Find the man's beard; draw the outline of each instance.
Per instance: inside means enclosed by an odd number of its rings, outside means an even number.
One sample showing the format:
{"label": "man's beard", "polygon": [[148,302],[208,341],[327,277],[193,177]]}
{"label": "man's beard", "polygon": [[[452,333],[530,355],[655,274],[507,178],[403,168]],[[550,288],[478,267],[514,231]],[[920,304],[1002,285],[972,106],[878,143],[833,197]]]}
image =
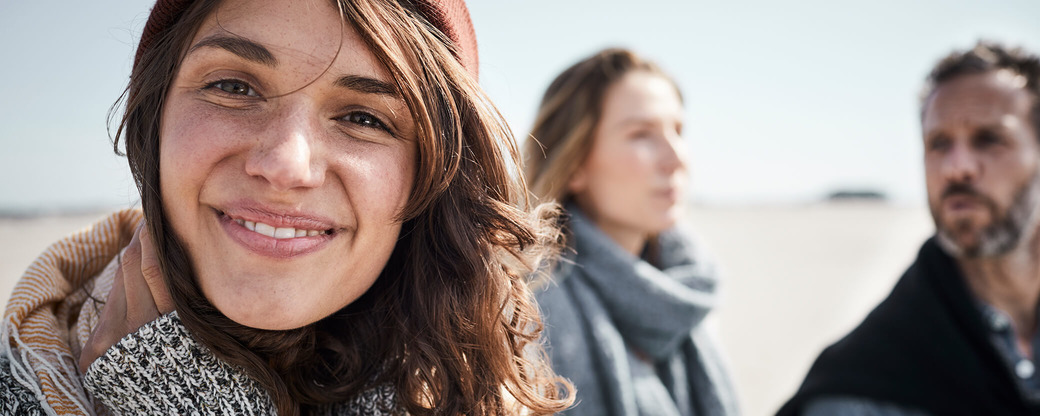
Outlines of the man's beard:
{"label": "man's beard", "polygon": [[[936,226],[939,245],[951,256],[972,258],[996,256],[1006,254],[1019,246],[1023,239],[1033,238],[1037,223],[1040,201],[1040,168],[1029,181],[1019,188],[1011,204],[1005,212],[1001,213],[996,203],[990,198],[979,192],[970,185],[962,184],[951,184],[943,193],[937,206],[932,206],[932,215]],[[979,231],[974,245],[962,246],[955,237],[960,232],[972,226],[971,219],[966,219],[955,222],[951,228],[945,226],[940,217],[941,202],[950,196],[959,195],[972,196],[982,203],[990,212],[991,223]]]}

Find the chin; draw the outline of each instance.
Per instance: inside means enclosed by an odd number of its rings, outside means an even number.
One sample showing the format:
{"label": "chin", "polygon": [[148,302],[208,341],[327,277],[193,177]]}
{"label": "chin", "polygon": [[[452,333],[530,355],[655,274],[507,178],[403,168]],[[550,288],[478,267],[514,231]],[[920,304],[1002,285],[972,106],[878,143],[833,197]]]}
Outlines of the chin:
{"label": "chin", "polygon": [[660,222],[662,227],[661,230],[662,231],[669,229],[673,227],[678,223],[681,216],[681,210],[679,206],[675,206],[662,214]]}
{"label": "chin", "polygon": [[215,307],[223,314],[234,322],[247,327],[266,330],[285,330],[297,328],[304,325],[299,325],[300,318],[293,316],[284,314],[285,308],[252,308],[230,307],[223,305],[215,304]]}
{"label": "chin", "polygon": [[953,236],[945,234],[939,234],[938,238],[938,242],[940,246],[946,253],[952,257],[969,258],[974,258],[982,256],[981,245],[978,239]]}
{"label": "chin", "polygon": [[288,315],[264,311],[264,313],[233,311],[226,313],[221,310],[229,319],[241,325],[252,328],[264,330],[279,331],[291,330],[303,327],[318,321],[328,315],[318,316],[316,313],[314,316],[306,315]]}
{"label": "chin", "polygon": [[[312,294],[302,293],[295,293],[291,290],[275,290],[263,295],[245,293],[248,291],[238,290],[232,292],[210,291],[203,289],[205,296],[216,309],[225,316],[236,323],[247,327],[264,330],[292,330],[314,323],[335,312],[337,309]],[[295,299],[311,299],[310,303]]]}
{"label": "chin", "polygon": [[676,225],[677,221],[676,217],[668,216],[664,216],[655,221],[651,224],[647,224],[648,234],[658,234],[672,228]]}
{"label": "chin", "polygon": [[976,257],[981,254],[982,240],[980,227],[973,227],[969,221],[962,221],[951,224],[947,224],[939,229],[937,233],[939,245],[949,254],[954,257]]}

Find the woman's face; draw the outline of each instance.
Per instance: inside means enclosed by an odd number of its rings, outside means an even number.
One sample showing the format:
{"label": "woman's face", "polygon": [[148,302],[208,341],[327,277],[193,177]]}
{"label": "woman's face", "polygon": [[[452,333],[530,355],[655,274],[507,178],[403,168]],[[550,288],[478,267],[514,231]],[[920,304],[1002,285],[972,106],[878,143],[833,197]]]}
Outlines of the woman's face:
{"label": "woman's face", "polygon": [[595,130],[591,152],[577,172],[568,183],[568,188],[575,196],[576,202],[604,232],[630,251],[639,251],[647,237],[673,226],[679,213],[677,202],[681,199],[684,165],[679,153],[682,123],[682,104],[674,86],[661,76],[642,71],[634,71],[624,76],[608,89],[604,97],[601,117]]}
{"label": "woman's face", "polygon": [[265,329],[292,329],[318,321],[354,301],[374,283],[397,242],[401,225],[397,218],[410,196],[417,156],[414,121],[391,78],[349,23],[343,25],[339,13],[328,0],[269,0],[261,2],[227,0],[205,20],[190,45],[165,102],[161,128],[160,172],[161,190],[168,221],[190,255],[200,286],[208,300],[229,318],[243,325]]}

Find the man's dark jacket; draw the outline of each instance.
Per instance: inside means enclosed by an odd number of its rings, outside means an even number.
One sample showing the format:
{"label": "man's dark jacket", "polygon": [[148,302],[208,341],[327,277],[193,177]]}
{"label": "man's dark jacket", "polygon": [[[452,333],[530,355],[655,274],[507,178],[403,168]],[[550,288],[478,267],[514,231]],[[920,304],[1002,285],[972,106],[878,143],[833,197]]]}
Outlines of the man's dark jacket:
{"label": "man's dark jacket", "polygon": [[862,398],[923,410],[936,415],[1040,415],[1040,408],[1027,402],[1017,387],[1009,366],[1004,362],[989,338],[977,302],[970,293],[963,275],[954,260],[942,250],[933,237],[923,245],[916,260],[900,279],[889,296],[851,333],[825,350],[816,361],[796,395],[779,411],[778,416],[799,415],[806,404],[816,398],[837,396]]}

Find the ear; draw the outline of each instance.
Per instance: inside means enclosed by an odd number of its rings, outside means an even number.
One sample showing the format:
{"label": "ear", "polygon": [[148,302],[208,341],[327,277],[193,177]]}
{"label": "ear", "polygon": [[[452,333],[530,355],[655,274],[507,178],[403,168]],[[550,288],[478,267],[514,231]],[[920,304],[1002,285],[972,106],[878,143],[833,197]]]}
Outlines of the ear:
{"label": "ear", "polygon": [[567,182],[567,188],[570,194],[579,194],[585,191],[588,186],[588,175],[584,166],[580,166]]}

